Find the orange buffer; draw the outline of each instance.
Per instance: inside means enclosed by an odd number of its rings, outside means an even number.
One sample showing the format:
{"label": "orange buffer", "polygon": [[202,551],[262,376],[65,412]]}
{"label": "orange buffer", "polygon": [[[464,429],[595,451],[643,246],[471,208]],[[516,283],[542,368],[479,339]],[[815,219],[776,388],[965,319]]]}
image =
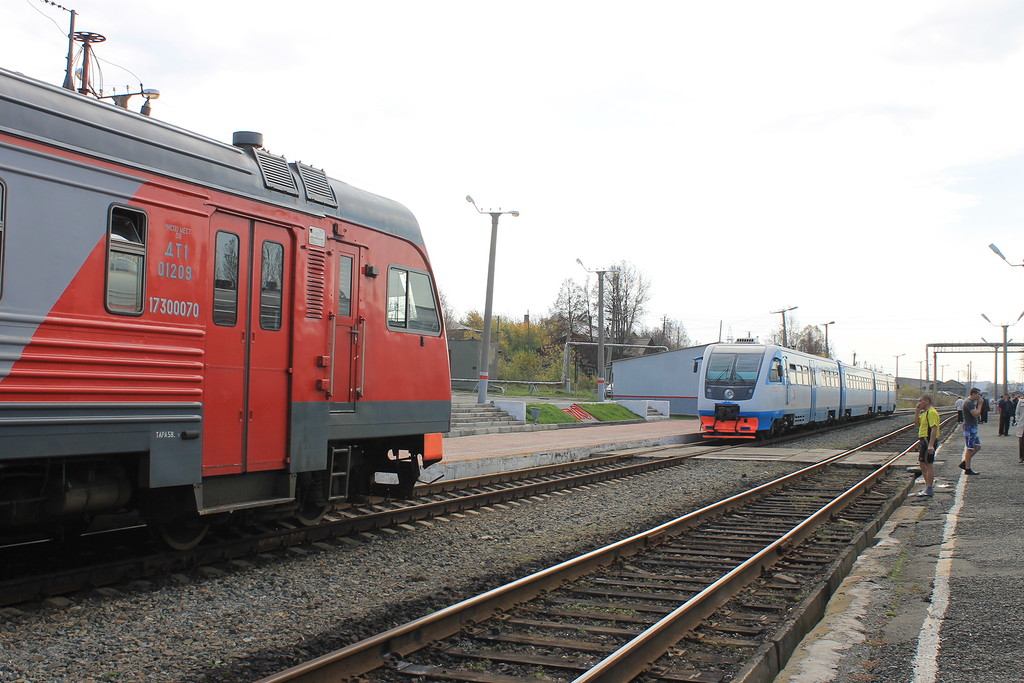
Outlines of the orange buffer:
{"label": "orange buffer", "polygon": [[736,420],[722,421],[716,421],[715,416],[701,416],[701,428],[704,438],[736,438],[751,439],[755,438],[758,426],[758,419],[753,417],[741,417]]}

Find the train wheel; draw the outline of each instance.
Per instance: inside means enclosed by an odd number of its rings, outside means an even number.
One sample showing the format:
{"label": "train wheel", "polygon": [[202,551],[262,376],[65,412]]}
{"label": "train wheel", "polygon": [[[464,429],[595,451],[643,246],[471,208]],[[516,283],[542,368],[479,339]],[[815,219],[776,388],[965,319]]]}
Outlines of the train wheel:
{"label": "train wheel", "polygon": [[302,505],[296,510],[295,517],[298,522],[304,526],[315,526],[321,522],[325,514],[330,510],[332,506],[328,504],[318,505],[312,502],[309,502]]}
{"label": "train wheel", "polygon": [[175,550],[189,550],[199,544],[209,531],[210,526],[208,522],[197,519],[184,518],[158,523],[155,527],[155,531],[159,540],[169,547]]}
{"label": "train wheel", "polygon": [[777,437],[783,433],[785,425],[785,421],[778,419],[773,421],[770,431],[770,435],[772,438]]}

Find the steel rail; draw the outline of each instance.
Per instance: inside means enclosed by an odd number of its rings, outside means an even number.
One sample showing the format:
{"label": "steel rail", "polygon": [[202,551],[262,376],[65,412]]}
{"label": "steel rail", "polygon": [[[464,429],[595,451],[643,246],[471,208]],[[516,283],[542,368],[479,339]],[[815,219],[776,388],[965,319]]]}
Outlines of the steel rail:
{"label": "steel rail", "polygon": [[910,446],[881,465],[874,471],[735,568],[724,575],[608,656],[588,671],[574,679],[573,683],[620,683],[642,673],[688,632],[694,629],[744,587],[760,576],[787,552],[807,539],[823,524],[883,478],[894,463],[914,447]]}
{"label": "steel rail", "polygon": [[[705,521],[735,509],[756,498],[783,487],[850,455],[913,427],[908,425],[875,439],[779,478],[689,513],[669,522],[527,576],[335,651],[262,679],[259,683],[281,683],[288,681],[319,683],[362,674],[380,667],[390,659],[408,654],[533,597],[542,591],[554,589],[563,583],[583,576],[597,567],[609,565],[617,559],[635,554],[663,537],[677,535]],[[802,524],[743,565],[742,575],[760,574],[760,563],[765,558],[779,553],[803,537],[806,526]],[[648,657],[649,651],[636,644],[630,650],[642,651],[641,658]],[[853,488],[860,488],[877,473],[872,473]],[[720,591],[724,577],[714,585]],[[597,680],[622,681],[622,677]],[[900,456],[894,456],[883,469]]]}
{"label": "steel rail", "polygon": [[[356,514],[309,527],[287,527],[264,531],[255,535],[229,539],[183,551],[139,555],[66,569],[0,580],[0,606],[25,602],[41,595],[51,596],[69,593],[89,585],[98,586],[114,584],[123,579],[146,577],[165,571],[180,571],[227,559],[340,537],[499,503],[675,466],[694,456],[727,448],[698,448],[692,453],[618,465],[621,456],[607,456],[558,465],[551,465],[512,472],[511,481],[502,481],[498,474],[449,481],[444,487],[416,492],[423,498],[418,502],[385,509],[374,509],[375,505],[355,506]],[[428,497],[448,493],[453,487],[462,492],[488,486],[502,487],[434,499]]]}

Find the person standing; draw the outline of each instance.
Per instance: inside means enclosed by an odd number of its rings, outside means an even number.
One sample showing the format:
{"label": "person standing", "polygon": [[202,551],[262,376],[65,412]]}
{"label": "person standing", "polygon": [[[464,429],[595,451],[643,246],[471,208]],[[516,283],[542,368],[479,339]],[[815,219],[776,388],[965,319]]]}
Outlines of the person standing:
{"label": "person standing", "polygon": [[978,388],[972,388],[968,398],[964,404],[964,420],[963,431],[965,439],[965,448],[962,461],[959,465],[969,476],[978,474],[971,468],[971,461],[973,457],[981,448],[981,443],[978,434],[978,425],[982,411],[983,399]]}
{"label": "person standing", "polygon": [[1020,397],[1018,393],[1014,393],[1011,398],[1012,404],[1011,416],[1012,418],[1012,425],[1015,426],[1017,425],[1017,417],[1016,412],[1019,406]]}
{"label": "person standing", "polygon": [[963,414],[963,410],[964,398],[959,395],[955,403],[955,408],[957,412],[957,419],[958,423],[963,423],[964,419]]}
{"label": "person standing", "polygon": [[1024,465],[1024,399],[1017,401],[1017,412],[1015,416],[1017,419],[1017,428],[1016,433],[1018,437],[1018,447],[1019,463]]}
{"label": "person standing", "polygon": [[915,423],[918,427],[919,445],[919,462],[926,487],[915,495],[931,497],[934,493],[933,489],[935,473],[934,466],[936,447],[938,437],[940,420],[937,410],[932,407],[932,401],[929,395],[920,396],[915,413]]}
{"label": "person standing", "polygon": [[1012,403],[1009,398],[1009,395],[1004,394],[999,400],[997,404],[998,410],[998,436],[1009,436],[1012,407]]}
{"label": "person standing", "polygon": [[990,410],[990,403],[988,399],[981,395],[980,400],[981,409],[979,423],[988,423],[988,414]]}

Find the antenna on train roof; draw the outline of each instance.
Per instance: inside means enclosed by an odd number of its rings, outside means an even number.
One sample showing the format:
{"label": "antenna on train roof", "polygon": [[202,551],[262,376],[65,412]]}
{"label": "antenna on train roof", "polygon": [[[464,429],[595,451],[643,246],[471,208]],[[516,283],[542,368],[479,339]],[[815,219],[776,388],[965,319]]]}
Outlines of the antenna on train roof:
{"label": "antenna on train roof", "polygon": [[[70,24],[68,36],[69,43],[65,77],[62,87],[69,90],[75,90],[84,95],[92,95],[99,99],[112,99],[116,106],[127,109],[129,99],[137,94],[143,96],[145,101],[140,111],[141,115],[149,116],[151,112],[151,101],[160,98],[159,90],[143,87],[140,82],[138,92],[126,92],[121,94],[101,95],[103,89],[102,76],[96,76],[100,71],[98,65],[94,63],[92,44],[106,41],[106,37],[97,33],[81,31],[75,31],[76,11],[62,6],[50,0],[43,0],[70,13]],[[82,42],[82,64],[79,70],[74,68],[74,42]],[[81,81],[81,86],[77,89],[74,82],[77,76]]]}

